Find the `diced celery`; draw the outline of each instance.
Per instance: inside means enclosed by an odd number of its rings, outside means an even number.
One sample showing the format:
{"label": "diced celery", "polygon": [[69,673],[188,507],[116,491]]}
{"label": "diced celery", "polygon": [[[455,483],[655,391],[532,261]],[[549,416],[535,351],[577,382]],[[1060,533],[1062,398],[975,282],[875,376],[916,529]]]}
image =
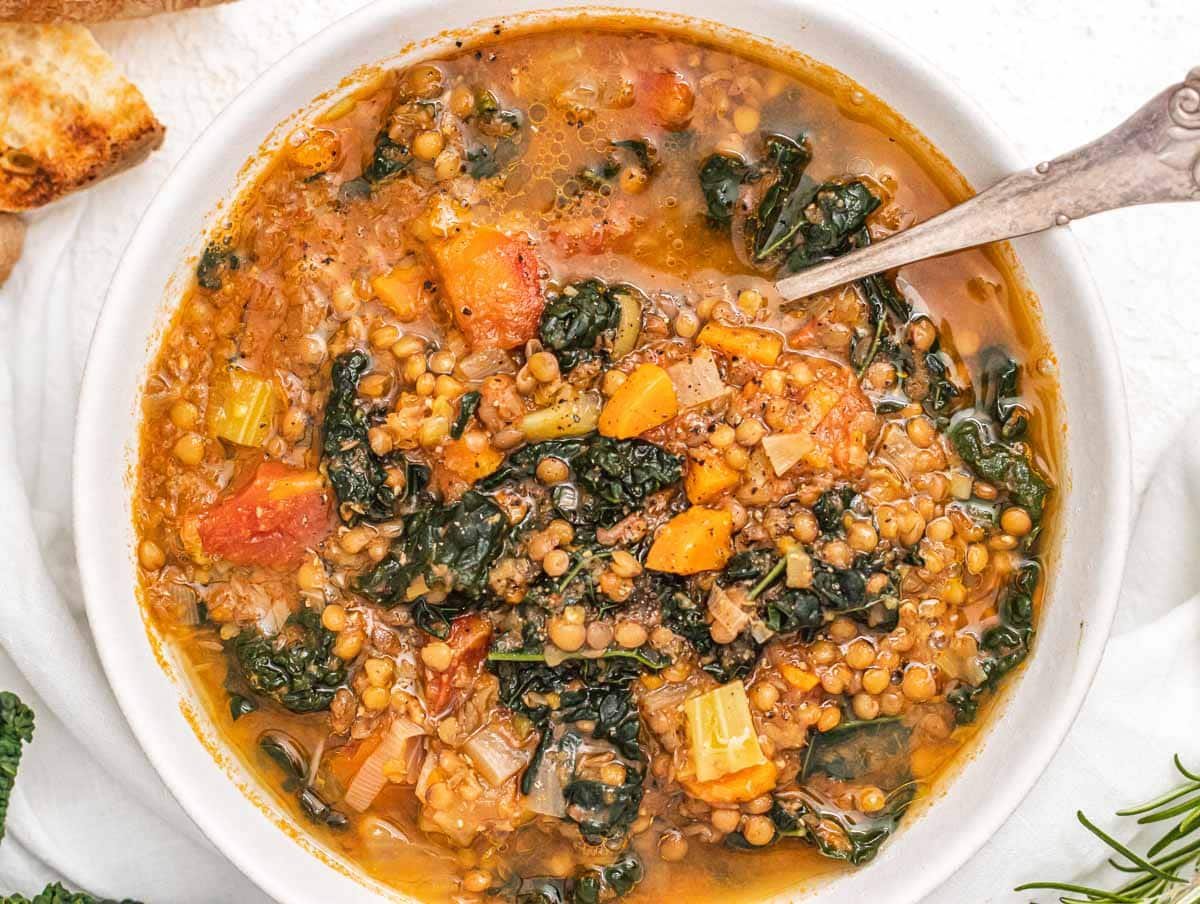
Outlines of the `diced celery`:
{"label": "diced celery", "polygon": [[696,780],[704,782],[714,780],[746,768],[762,765],[766,760],[758,741],[743,683],[738,680],[687,700],[684,706]]}
{"label": "diced celery", "polygon": [[270,381],[249,372],[231,367],[214,387],[208,421],[211,434],[239,445],[258,448],[266,442],[274,422],[276,402],[274,389]]}
{"label": "diced celery", "polygon": [[595,431],[599,420],[602,402],[598,393],[588,392],[573,400],[560,402],[543,409],[529,413],[518,423],[528,442],[532,442],[583,435]]}

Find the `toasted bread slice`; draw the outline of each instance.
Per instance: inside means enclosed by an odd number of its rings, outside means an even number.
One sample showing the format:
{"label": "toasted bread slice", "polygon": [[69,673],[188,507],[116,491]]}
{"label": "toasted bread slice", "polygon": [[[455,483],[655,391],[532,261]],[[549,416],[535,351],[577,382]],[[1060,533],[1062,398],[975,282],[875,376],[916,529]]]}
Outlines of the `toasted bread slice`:
{"label": "toasted bread slice", "polygon": [[229,0],[0,0],[0,21],[56,23],[65,22],[94,22],[126,18],[133,18],[198,7],[216,5]]}
{"label": "toasted bread slice", "polygon": [[4,284],[21,255],[24,241],[25,225],[20,218],[12,214],[0,213],[0,288]]}
{"label": "toasted bread slice", "polygon": [[0,212],[32,209],[139,162],[161,144],[165,130],[152,113],[138,90],[121,75],[114,63],[83,26],[0,24]]}

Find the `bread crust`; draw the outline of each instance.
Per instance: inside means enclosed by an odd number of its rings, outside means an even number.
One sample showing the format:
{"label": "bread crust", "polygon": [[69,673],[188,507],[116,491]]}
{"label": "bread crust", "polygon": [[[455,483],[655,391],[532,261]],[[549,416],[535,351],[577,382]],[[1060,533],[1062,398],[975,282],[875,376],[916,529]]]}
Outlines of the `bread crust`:
{"label": "bread crust", "polygon": [[72,25],[0,25],[0,128],[0,211],[29,210],[137,164],[162,143],[165,130],[149,108],[139,91],[118,72],[117,67],[83,27]]}
{"label": "bread crust", "polygon": [[94,22],[118,19],[143,17],[165,12],[216,5],[229,0],[0,0],[0,21],[29,22],[39,23]]}
{"label": "bread crust", "polygon": [[0,288],[6,282],[21,255],[24,241],[25,229],[25,224],[18,216],[11,214],[0,214]]}

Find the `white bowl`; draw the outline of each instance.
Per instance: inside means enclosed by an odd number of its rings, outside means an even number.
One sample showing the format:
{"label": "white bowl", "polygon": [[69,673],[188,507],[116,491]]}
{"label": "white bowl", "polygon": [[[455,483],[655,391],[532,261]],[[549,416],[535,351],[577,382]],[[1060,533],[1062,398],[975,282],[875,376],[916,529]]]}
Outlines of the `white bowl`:
{"label": "white bowl", "polygon": [[[490,0],[381,0],[338,23],[276,65],[226,109],[177,166],[151,205],[118,267],[92,345],[80,401],[74,478],[77,550],[90,623],[109,680],[137,738],[173,794],[214,844],[267,893],[284,902],[407,900],[361,875],[336,855],[318,848],[223,745],[169,649],[148,642],[138,598],[131,506],[141,390],[148,366],[205,228],[239,184],[239,171],[260,146],[268,126],[285,120],[355,67],[394,56],[413,40],[467,26],[496,12]],[[1064,738],[1098,666],[1116,604],[1130,517],[1129,452],[1124,397],[1108,322],[1075,243],[1064,229],[1015,242],[1030,283],[1046,302],[1043,318],[1059,362],[1063,403],[1070,426],[1064,441],[1069,478],[1062,490],[1059,548],[1033,654],[972,756],[934,804],[902,827],[873,863],[821,886],[783,895],[780,899],[914,902],[936,887],[987,841],[1033,785]],[[894,40],[826,4],[780,0],[641,0],[637,9],[705,17],[793,46],[851,76],[907,117],[978,187],[1028,163],[1015,156],[1003,134],[946,78]],[[507,0],[507,15],[543,7],[547,0]]]}

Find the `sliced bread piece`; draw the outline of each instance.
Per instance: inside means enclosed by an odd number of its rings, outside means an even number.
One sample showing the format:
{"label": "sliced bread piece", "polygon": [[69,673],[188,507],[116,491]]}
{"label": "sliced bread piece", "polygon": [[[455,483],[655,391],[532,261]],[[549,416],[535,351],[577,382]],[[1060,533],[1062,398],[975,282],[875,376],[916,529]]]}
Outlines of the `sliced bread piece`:
{"label": "sliced bread piece", "polygon": [[52,25],[0,24],[0,212],[32,209],[139,162],[161,144],[165,130],[152,113],[138,90],[122,76],[112,60],[81,25]]}
{"label": "sliced bread piece", "polygon": [[56,23],[61,22],[94,22],[115,19],[140,17],[191,8],[215,5],[229,0],[0,0],[0,20],[7,21]]}
{"label": "sliced bread piece", "polygon": [[21,254],[23,246],[25,231],[25,226],[22,220],[16,215],[4,213],[0,213],[0,288],[5,283]]}

